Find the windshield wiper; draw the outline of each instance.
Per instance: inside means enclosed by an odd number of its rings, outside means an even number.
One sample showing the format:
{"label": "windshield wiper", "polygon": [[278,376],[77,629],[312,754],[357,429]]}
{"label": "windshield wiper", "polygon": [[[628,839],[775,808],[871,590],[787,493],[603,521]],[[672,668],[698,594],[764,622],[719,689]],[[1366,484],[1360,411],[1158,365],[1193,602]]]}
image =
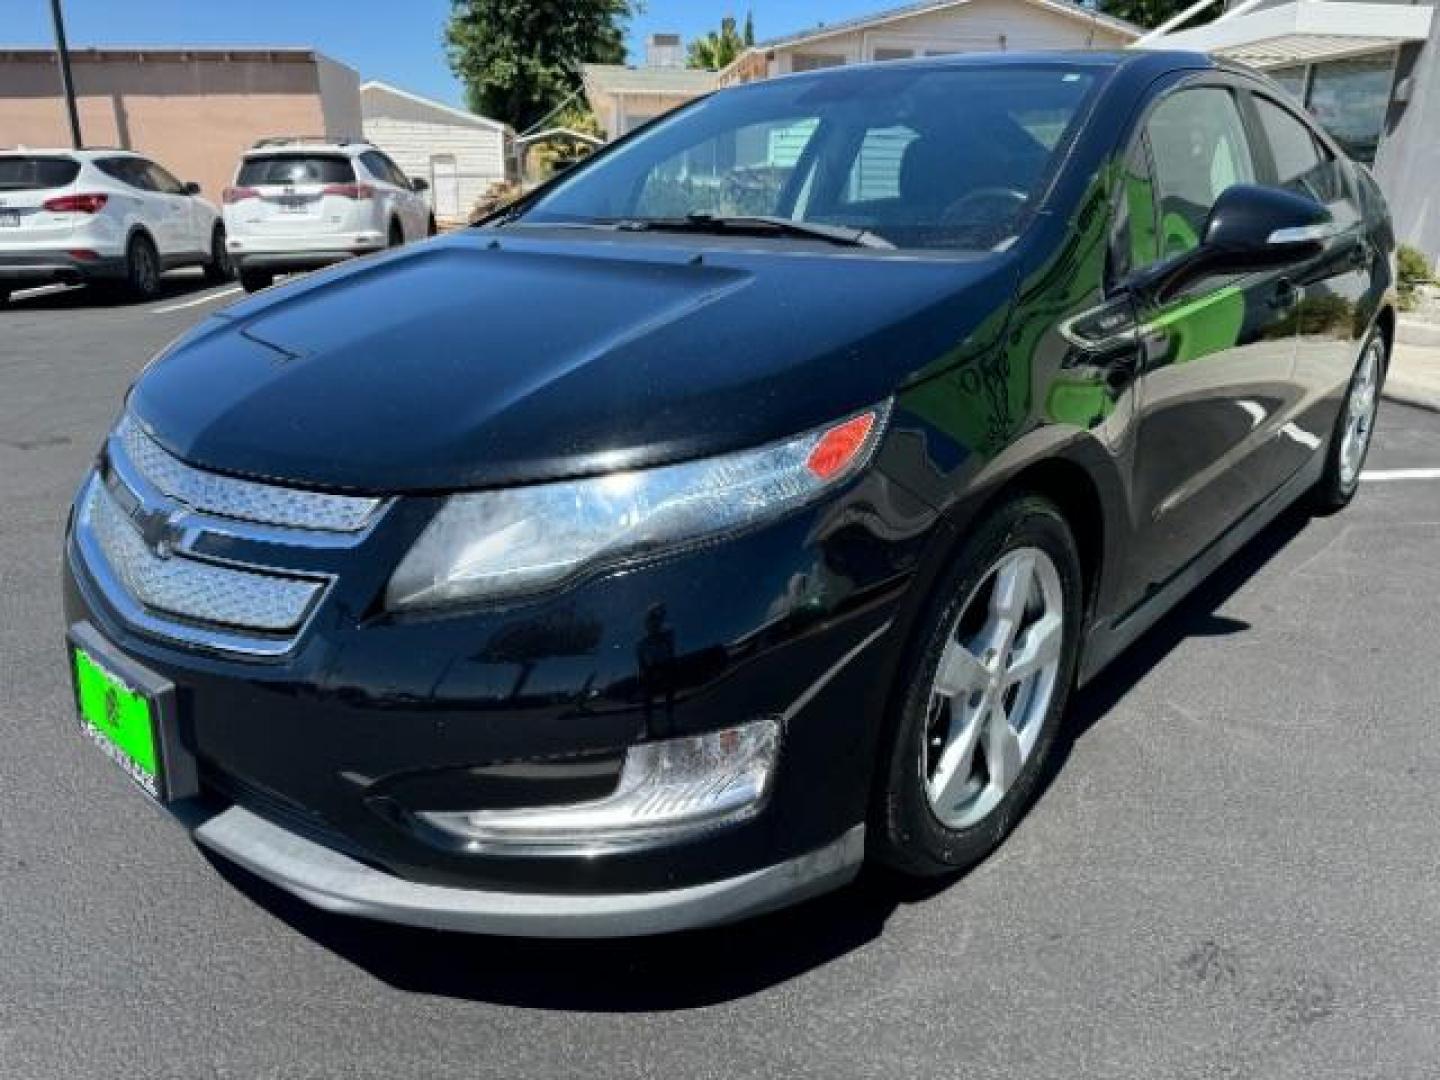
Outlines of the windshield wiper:
{"label": "windshield wiper", "polygon": [[641,218],[624,220],[616,223],[616,228],[623,231],[653,231],[698,232],[720,234],[731,231],[742,232],[770,232],[807,239],[816,239],[843,246],[885,249],[894,249],[895,245],[868,230],[820,224],[767,215],[719,215],[708,213],[692,213],[679,218]]}

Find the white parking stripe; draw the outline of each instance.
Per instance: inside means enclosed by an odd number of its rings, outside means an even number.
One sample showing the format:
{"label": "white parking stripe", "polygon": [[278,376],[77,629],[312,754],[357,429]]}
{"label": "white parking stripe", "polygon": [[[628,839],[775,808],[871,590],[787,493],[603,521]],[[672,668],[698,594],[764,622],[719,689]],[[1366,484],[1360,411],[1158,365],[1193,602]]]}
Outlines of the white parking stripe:
{"label": "white parking stripe", "polygon": [[1440,468],[1410,468],[1412,469],[1370,470],[1362,472],[1361,479],[1365,481],[1383,481],[1430,480],[1440,479]]}
{"label": "white parking stripe", "polygon": [[162,315],[203,305],[242,292],[241,287],[237,286],[207,294],[201,297],[184,302],[151,309],[151,314]]}
{"label": "white parking stripe", "polygon": [[10,295],[12,299],[22,299],[38,297],[52,294],[71,291],[83,287],[78,285],[58,284],[48,285],[16,291]]}

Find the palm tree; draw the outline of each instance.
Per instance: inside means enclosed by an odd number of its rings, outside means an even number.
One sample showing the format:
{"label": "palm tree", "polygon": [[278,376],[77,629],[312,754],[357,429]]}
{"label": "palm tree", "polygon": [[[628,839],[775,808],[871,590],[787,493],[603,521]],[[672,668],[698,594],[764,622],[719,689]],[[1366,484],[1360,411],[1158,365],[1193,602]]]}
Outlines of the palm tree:
{"label": "palm tree", "polygon": [[732,16],[724,16],[719,31],[711,31],[703,37],[694,40],[689,44],[687,62],[688,67],[715,71],[725,68],[746,49],[754,45],[753,16],[747,12],[743,33],[738,30],[736,19]]}

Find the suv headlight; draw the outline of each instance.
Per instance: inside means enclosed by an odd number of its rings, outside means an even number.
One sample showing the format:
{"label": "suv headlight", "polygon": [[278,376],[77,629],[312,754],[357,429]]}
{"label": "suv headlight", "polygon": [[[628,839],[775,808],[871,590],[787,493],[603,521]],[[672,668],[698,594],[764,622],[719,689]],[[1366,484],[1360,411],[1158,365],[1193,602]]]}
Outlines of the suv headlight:
{"label": "suv headlight", "polygon": [[646,470],[620,472],[593,478],[451,496],[395,571],[387,588],[386,603],[391,610],[412,610],[499,599],[544,590],[598,565],[744,528],[803,505],[867,465],[889,415],[887,403],[779,443],[732,454]]}

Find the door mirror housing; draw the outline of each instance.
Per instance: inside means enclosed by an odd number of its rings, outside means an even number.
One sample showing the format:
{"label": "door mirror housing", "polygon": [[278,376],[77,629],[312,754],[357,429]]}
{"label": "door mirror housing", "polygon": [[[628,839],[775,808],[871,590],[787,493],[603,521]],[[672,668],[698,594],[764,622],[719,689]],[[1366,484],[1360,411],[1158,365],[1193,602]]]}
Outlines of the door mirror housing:
{"label": "door mirror housing", "polygon": [[422,178],[417,177],[410,180],[412,190],[418,193],[423,193],[429,190],[430,186],[428,181]]}
{"label": "door mirror housing", "polygon": [[1217,199],[1204,225],[1199,247],[1141,270],[1126,285],[1133,291],[1144,292],[1161,302],[1184,286],[1211,275],[1240,273],[1289,265],[1318,255],[1338,230],[1328,209],[1314,199],[1278,188],[1244,184],[1229,186]]}
{"label": "door mirror housing", "polygon": [[200,184],[196,182],[187,182],[182,185],[184,194],[191,196],[197,196],[201,194],[202,189]]}

